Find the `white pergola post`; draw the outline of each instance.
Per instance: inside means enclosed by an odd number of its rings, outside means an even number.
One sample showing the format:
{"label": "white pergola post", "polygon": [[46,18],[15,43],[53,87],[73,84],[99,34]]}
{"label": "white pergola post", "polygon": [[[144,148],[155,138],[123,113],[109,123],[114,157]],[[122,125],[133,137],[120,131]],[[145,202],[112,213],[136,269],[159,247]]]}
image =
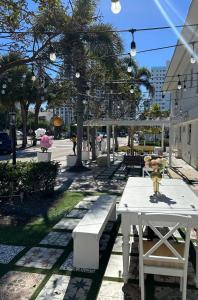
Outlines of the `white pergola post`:
{"label": "white pergola post", "polygon": [[89,152],[90,150],[90,128],[91,127],[87,126],[87,146]]}
{"label": "white pergola post", "polygon": [[110,167],[110,127],[108,124],[106,128],[107,128],[107,166]]}
{"label": "white pergola post", "polygon": [[164,124],[162,124],[162,128],[161,137],[161,143],[162,151],[164,151]]}
{"label": "white pergola post", "polygon": [[170,122],[169,133],[169,165],[171,168],[172,164],[172,153],[173,142],[172,138],[173,140],[172,131],[172,125]]}
{"label": "white pergola post", "polygon": [[113,124],[112,127],[112,133],[113,143],[112,147],[113,153],[113,163],[115,160],[115,128]]}

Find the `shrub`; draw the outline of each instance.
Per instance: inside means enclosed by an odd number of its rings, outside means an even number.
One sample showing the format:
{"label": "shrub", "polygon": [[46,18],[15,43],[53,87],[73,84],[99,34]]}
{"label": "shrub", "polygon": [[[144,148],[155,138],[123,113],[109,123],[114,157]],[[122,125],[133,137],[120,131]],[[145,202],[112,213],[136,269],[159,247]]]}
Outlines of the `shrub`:
{"label": "shrub", "polygon": [[4,196],[17,195],[22,192],[28,194],[53,191],[56,181],[57,174],[58,172],[59,164],[55,162],[17,162],[16,167],[9,163],[0,163],[0,196]]}

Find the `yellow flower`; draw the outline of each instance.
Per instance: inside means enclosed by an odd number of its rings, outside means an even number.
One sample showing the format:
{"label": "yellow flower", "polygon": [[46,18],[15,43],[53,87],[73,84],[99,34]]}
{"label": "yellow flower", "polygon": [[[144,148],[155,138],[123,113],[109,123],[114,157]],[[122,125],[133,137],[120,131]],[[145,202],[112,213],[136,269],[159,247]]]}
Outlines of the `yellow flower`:
{"label": "yellow flower", "polygon": [[151,156],[145,156],[144,159],[145,162],[148,162],[152,159]]}

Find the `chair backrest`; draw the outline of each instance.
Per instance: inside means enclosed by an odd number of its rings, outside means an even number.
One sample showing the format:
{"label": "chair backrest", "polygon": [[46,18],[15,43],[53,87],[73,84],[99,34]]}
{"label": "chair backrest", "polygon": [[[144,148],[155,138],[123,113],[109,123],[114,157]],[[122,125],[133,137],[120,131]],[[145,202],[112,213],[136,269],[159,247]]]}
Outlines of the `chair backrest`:
{"label": "chair backrest", "polygon": [[125,164],[126,166],[130,166],[137,165],[144,166],[144,158],[143,156],[135,155],[136,156],[132,155],[126,155],[125,157],[124,155],[123,164]]}
{"label": "chair backrest", "polygon": [[[191,221],[191,216],[165,214],[167,215],[156,213],[140,213],[138,217],[139,221],[139,240],[140,238],[139,244],[140,248],[139,250],[141,257],[145,260],[152,260],[166,262],[178,263],[182,263],[185,269],[187,267],[189,251],[190,235],[190,231],[192,226]],[[184,251],[183,255],[176,250],[171,244],[170,240],[167,240],[180,228],[186,228],[186,234]],[[156,243],[154,243],[152,247],[145,253],[143,247],[143,234],[142,230],[145,225],[151,228],[159,239]],[[167,256],[168,255],[162,255],[160,256],[154,255],[154,252],[158,250],[164,244],[170,251],[171,255]],[[159,231],[159,227],[167,227],[168,232],[164,235]]]}

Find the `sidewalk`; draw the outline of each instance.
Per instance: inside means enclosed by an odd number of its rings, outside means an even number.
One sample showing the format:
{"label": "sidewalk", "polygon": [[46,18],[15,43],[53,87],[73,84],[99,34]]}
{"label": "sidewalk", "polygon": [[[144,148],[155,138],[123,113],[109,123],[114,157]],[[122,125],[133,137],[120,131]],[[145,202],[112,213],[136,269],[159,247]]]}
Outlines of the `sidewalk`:
{"label": "sidewalk", "polygon": [[198,196],[198,171],[183,160],[181,159],[175,158],[173,155],[172,158],[172,168],[168,170],[170,176],[175,179],[182,179],[189,183],[191,187],[195,192]]}

